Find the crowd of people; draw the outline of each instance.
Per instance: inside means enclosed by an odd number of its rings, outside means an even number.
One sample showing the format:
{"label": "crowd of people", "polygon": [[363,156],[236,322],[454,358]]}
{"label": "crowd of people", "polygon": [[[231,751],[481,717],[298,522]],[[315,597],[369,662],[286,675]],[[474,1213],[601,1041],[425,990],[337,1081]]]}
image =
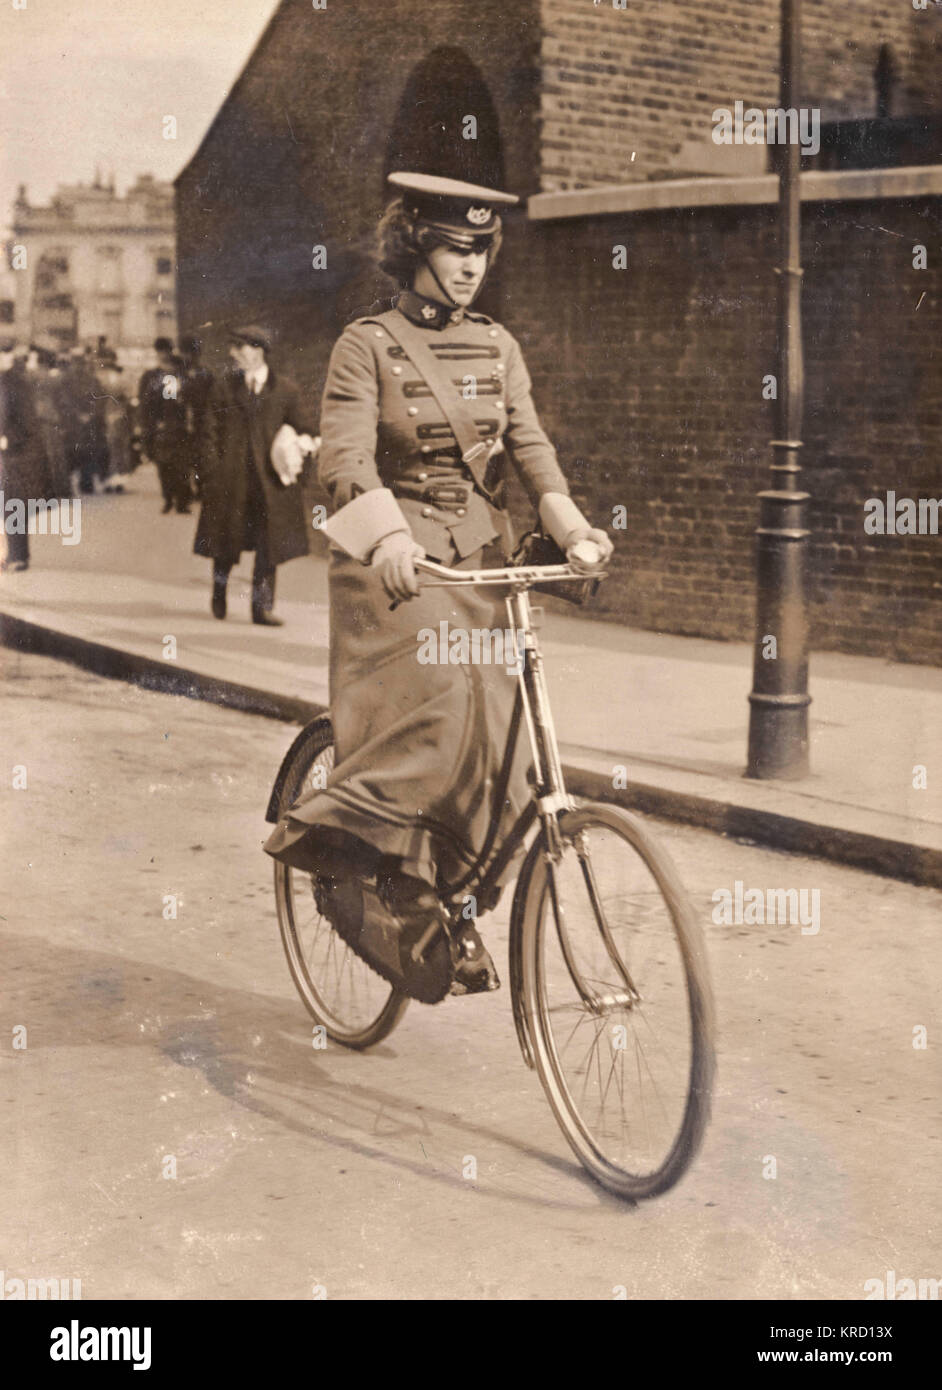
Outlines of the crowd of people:
{"label": "crowd of people", "polygon": [[[184,339],[177,354],[170,339],[160,338],[153,344],[158,363],[135,383],[103,336],[94,345],[63,350],[50,340],[21,343],[0,340],[0,483],[5,501],[29,503],[124,491],[124,480],[147,458],[157,466],[166,511],[190,512],[192,500],[200,495],[199,452],[204,415],[213,375],[201,365],[199,339]],[[22,571],[29,566],[29,538],[26,532],[8,532],[3,570]]]}
{"label": "crowd of people", "polygon": [[[182,338],[177,351],[169,337],[155,340],[156,365],[143,373],[134,395],[115,352],[100,338],[96,347],[57,353],[46,343],[0,344],[0,480],[5,498],[25,504],[125,489],[121,480],[146,459],[156,465],[165,512],[190,513],[195,499],[202,505],[193,549],[213,562],[211,611],[216,619],[226,618],[228,578],[244,551],[254,552],[251,621],[262,626],[282,625],[272,613],[277,566],[310,550],[301,486],[306,463],[316,457],[315,418],[301,404],[298,388],[269,364],[272,331],[256,324],[229,330],[229,369],[217,375],[201,363],[201,342],[194,336]],[[7,534],[6,570],[25,570],[29,564],[28,531]]]}

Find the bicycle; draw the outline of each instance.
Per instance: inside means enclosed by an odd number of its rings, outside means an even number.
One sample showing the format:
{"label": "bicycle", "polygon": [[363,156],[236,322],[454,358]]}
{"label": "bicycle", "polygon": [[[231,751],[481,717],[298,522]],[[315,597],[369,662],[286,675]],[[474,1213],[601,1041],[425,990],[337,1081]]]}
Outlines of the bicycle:
{"label": "bicycle", "polygon": [[[714,1071],[713,1000],[701,929],[668,854],[638,818],[612,803],[576,801],[567,794],[529,595],[534,585],[587,579],[569,564],[463,571],[419,559],[415,569],[434,586],[480,584],[504,586],[509,627],[518,639],[517,689],[494,806],[503,805],[517,739],[525,721],[533,755],[532,798],[501,845],[495,816],[478,861],[443,897],[455,928],[470,901],[487,907],[497,900],[499,876],[536,827],[517,879],[510,918],[510,989],[517,1036],[525,1064],[536,1070],[556,1120],[582,1165],[606,1190],[635,1201],[661,1194],[678,1181],[696,1154],[708,1123]],[[391,1033],[410,1002],[361,961],[319,912],[314,877],[276,861],[274,872],[279,927],[295,984],[308,1011],[331,1039],[351,1048],[366,1049]],[[301,731],[282,762],[265,817],[273,823],[305,793],[324,786],[334,761],[330,717],[322,715]],[[637,1103],[625,1107],[628,1087],[637,1087]]]}

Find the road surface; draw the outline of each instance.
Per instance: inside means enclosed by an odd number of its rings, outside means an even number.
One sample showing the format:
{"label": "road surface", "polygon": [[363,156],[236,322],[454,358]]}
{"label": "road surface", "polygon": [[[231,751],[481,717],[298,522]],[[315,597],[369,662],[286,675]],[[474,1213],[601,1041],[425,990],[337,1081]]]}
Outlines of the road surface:
{"label": "road surface", "polygon": [[[278,938],[262,817],[271,778],[295,731],[289,726],[107,681],[46,658],[3,652],[0,1037],[3,1268],[6,1278],[81,1278],[83,1298],[610,1299],[623,1289],[629,1298],[861,1299],[869,1279],[939,1278],[939,1174],[942,1163],[937,966],[942,894],[670,825],[658,826],[705,921],[719,1012],[719,1072],[712,1124],[695,1168],[666,1196],[633,1208],[597,1189],[576,1164],[516,1046],[508,992],[411,1008],[396,1033],[369,1054],[313,1049],[310,1020],[294,993]],[[815,936],[791,926],[714,925],[712,893],[736,884],[820,889],[821,929]],[[506,912],[484,928],[500,964],[506,953]],[[177,918],[164,918],[168,896],[177,897]]]}

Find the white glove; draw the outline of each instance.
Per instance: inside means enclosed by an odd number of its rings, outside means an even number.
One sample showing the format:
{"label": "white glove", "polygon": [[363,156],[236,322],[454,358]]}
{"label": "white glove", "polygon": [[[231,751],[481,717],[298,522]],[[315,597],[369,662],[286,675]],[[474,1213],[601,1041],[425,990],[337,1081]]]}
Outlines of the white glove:
{"label": "white glove", "polygon": [[419,589],[413,562],[415,558],[424,558],[424,550],[407,531],[398,531],[385,536],[373,550],[370,563],[372,568],[378,572],[385,591],[393,601],[402,601],[418,595]]}
{"label": "white glove", "polygon": [[[605,532],[592,527],[571,498],[564,494],[548,493],[541,497],[539,505],[540,520],[544,529],[566,553],[567,559],[579,572],[588,573],[606,563],[613,551],[612,543]],[[593,565],[572,551],[578,541],[589,540],[599,548],[601,554],[597,564]]]}
{"label": "white glove", "polygon": [[[574,569],[581,573],[591,573],[595,570],[604,566],[613,553],[613,545],[607,534],[602,530],[586,526],[570,534],[567,538],[566,557]],[[577,549],[586,540],[598,548],[600,554],[598,560],[590,561],[583,557]]]}
{"label": "white glove", "polygon": [[271,462],[283,485],[289,486],[297,480],[303,468],[304,456],[301,439],[290,425],[284,423],[274,437],[270,452]]}

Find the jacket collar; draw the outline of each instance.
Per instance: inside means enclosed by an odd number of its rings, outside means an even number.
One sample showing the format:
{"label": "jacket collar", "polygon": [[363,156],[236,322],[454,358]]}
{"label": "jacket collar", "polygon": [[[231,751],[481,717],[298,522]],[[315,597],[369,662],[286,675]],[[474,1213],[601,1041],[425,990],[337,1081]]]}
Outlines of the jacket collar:
{"label": "jacket collar", "polygon": [[421,326],[440,330],[449,325],[462,323],[466,311],[461,307],[452,308],[439,302],[421,295],[410,289],[402,292],[396,302],[396,307],[411,321]]}
{"label": "jacket collar", "polygon": [[268,374],[261,391],[258,395],[250,391],[247,384],[245,374],[242,369],[234,366],[227,368],[227,376],[231,384],[231,389],[237,394],[251,400],[256,400],[267,395],[275,387],[276,375],[270,364],[268,364]]}

